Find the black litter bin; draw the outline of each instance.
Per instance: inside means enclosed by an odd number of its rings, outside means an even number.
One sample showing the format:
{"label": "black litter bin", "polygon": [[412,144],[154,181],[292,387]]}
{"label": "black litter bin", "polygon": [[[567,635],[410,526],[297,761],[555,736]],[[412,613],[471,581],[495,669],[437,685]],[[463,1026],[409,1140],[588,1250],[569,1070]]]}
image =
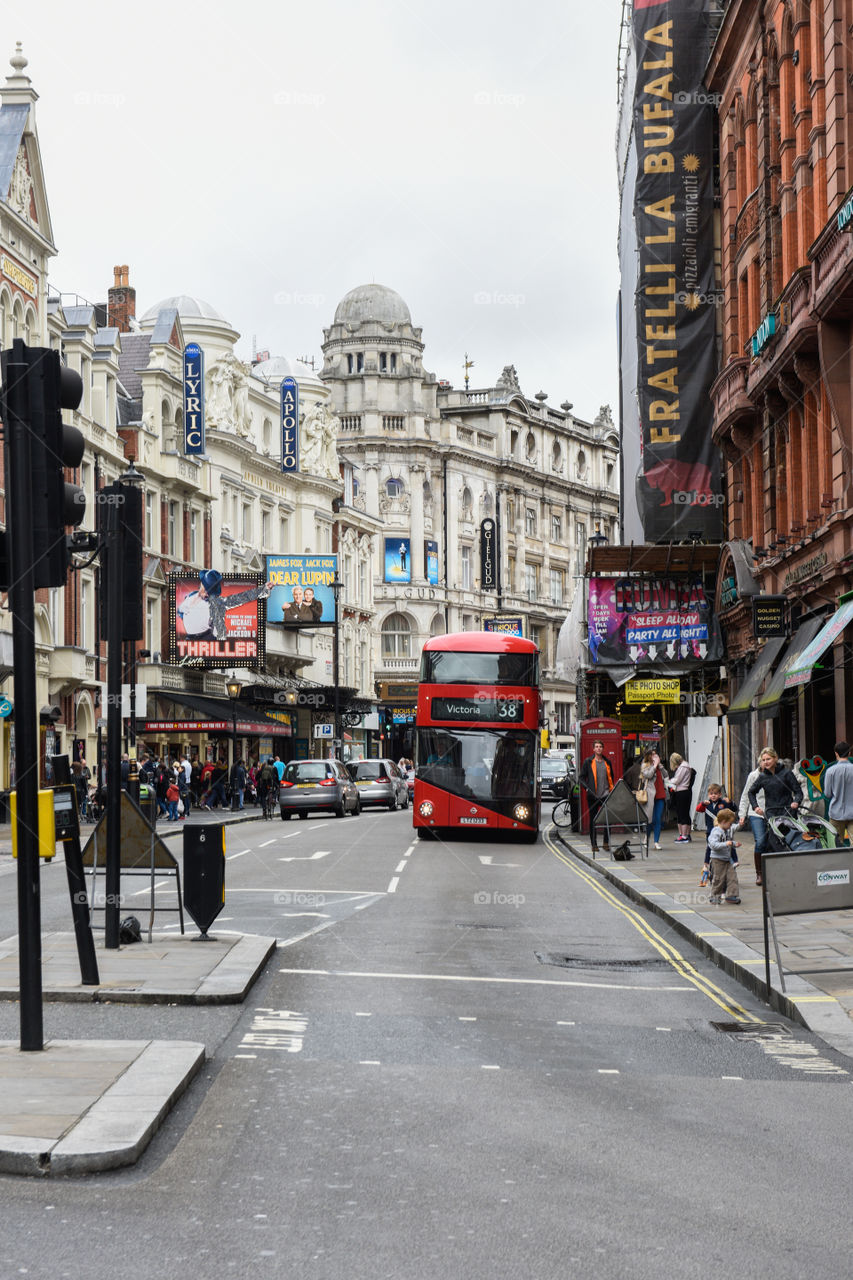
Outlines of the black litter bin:
{"label": "black litter bin", "polygon": [[183,887],[184,907],[205,937],[210,926],[221,911],[224,904],[225,862],[225,823],[205,823],[192,826],[185,826],[183,830]]}

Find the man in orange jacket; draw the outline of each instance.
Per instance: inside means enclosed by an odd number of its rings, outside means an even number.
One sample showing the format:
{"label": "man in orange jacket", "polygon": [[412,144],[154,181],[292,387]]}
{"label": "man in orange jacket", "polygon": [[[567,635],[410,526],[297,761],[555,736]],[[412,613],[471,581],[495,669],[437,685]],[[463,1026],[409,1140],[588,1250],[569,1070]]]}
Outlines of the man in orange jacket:
{"label": "man in orange jacket", "polygon": [[[614,785],[613,771],[610,763],[604,755],[603,743],[597,740],[593,745],[593,755],[583,762],[579,777],[580,784],[586,789],[590,819],[590,836],[592,851],[596,852],[598,847],[597,842],[596,819],[601,806]],[[606,832],[602,848],[609,851],[609,840]]]}

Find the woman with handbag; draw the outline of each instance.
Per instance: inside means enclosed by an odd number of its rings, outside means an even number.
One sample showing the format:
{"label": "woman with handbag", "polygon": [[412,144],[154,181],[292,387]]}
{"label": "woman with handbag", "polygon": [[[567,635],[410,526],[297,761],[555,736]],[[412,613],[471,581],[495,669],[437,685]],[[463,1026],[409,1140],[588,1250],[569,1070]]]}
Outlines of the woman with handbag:
{"label": "woman with handbag", "polygon": [[[660,837],[666,798],[666,772],[656,751],[648,750],[643,757],[640,773],[641,789],[636,793],[639,805],[644,809],[647,823],[647,837],[653,834],[655,850],[660,850]],[[641,800],[641,795],[645,795],[645,801]]]}
{"label": "woman with handbag", "polygon": [[674,772],[670,783],[679,831],[676,843],[690,842],[692,790],[695,773],[688,761],[678,753],[672,753],[670,757],[670,767]]}

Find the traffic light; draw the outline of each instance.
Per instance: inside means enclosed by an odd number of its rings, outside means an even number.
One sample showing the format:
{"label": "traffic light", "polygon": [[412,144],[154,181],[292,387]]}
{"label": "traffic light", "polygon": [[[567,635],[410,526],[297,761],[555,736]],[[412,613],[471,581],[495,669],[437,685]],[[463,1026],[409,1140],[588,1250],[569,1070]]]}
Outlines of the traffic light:
{"label": "traffic light", "polygon": [[[85,450],[85,438],[77,428],[62,423],[61,409],[77,409],[84,389],[79,375],[61,364],[58,351],[46,348],[29,348],[21,339],[15,339],[11,350],[2,351],[2,415],[9,448],[15,452],[14,472],[19,481],[14,491],[7,491],[7,530],[12,528],[12,554],[17,561],[15,530],[16,522],[25,522],[31,529],[33,581],[34,588],[64,585],[69,565],[65,528],[80,524],[85,514],[85,495],[79,487],[65,481],[65,468],[79,467]],[[14,573],[22,568],[19,563],[10,567]]]}
{"label": "traffic light", "polygon": [[[117,481],[100,489],[96,494],[97,525],[99,541],[102,547],[101,565],[108,572],[109,557],[115,552],[121,563],[121,604],[122,640],[140,640],[144,635],[142,573],[142,493],[135,483]],[[108,610],[108,592],[101,591],[101,634],[109,635]]]}

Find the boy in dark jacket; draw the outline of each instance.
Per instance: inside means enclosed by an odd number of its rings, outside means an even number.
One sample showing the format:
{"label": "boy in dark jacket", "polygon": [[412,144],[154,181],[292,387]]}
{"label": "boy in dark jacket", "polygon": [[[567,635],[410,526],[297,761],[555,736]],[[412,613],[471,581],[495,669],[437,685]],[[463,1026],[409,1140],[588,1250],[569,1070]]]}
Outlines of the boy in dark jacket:
{"label": "boy in dark jacket", "polygon": [[[737,809],[730,800],[724,797],[721,785],[716,783],[709,784],[707,800],[697,805],[697,812],[704,812],[706,827],[706,846],[703,871],[700,883],[700,888],[710,883],[710,862],[711,850],[709,838],[714,827],[717,815],[724,809]],[[735,866],[738,862],[737,855],[733,852],[732,861]]]}

